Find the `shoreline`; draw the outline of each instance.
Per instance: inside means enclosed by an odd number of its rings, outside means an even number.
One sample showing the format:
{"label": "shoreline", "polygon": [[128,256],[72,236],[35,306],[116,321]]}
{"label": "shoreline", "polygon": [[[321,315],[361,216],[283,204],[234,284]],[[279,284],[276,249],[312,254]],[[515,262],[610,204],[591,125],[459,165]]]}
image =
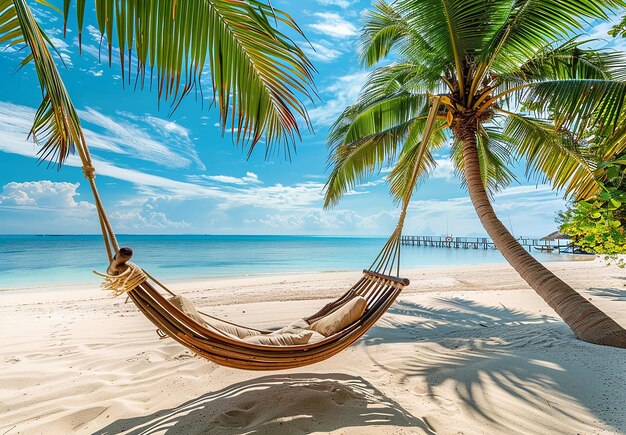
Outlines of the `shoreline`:
{"label": "shoreline", "polygon": [[[278,272],[239,274],[238,273],[201,277],[164,279],[161,281],[168,281],[168,285],[177,286],[185,284],[211,283],[215,281],[223,281],[241,279],[252,279],[285,276],[289,277],[304,274],[327,274],[354,273],[356,270],[344,269],[338,269],[334,270],[309,270]],[[32,291],[52,291],[67,290],[70,288],[99,288],[96,283],[84,281],[80,282],[65,284],[57,284],[30,286],[0,288],[0,294],[15,292]],[[405,272],[406,274],[413,273],[424,270],[437,270],[472,267],[475,268],[497,266],[508,266],[505,260],[504,262],[482,263],[471,263],[447,265],[443,264],[439,265],[427,265],[405,269],[401,269],[401,276]],[[543,261],[542,264],[564,263],[587,262],[598,261],[598,256],[594,255],[570,254],[558,254],[561,256],[567,255],[568,259],[560,259],[555,255],[556,259],[549,261]],[[361,269],[356,272],[360,273]],[[158,276],[157,279],[162,280]]]}

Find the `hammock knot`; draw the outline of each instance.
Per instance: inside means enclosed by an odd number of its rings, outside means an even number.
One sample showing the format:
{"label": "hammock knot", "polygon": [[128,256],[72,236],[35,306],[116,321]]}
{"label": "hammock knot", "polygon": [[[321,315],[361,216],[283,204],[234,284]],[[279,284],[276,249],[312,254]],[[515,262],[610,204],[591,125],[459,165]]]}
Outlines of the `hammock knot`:
{"label": "hammock knot", "polygon": [[86,179],[94,179],[95,177],[95,168],[91,165],[86,165],[82,167],[83,172]]}
{"label": "hammock knot", "polygon": [[128,268],[123,272],[118,275],[113,275],[103,274],[96,271],[94,273],[104,278],[104,282],[100,286],[105,290],[111,291],[112,296],[116,297],[131,291],[143,283],[147,280],[147,274],[138,266],[131,262],[126,262]]}

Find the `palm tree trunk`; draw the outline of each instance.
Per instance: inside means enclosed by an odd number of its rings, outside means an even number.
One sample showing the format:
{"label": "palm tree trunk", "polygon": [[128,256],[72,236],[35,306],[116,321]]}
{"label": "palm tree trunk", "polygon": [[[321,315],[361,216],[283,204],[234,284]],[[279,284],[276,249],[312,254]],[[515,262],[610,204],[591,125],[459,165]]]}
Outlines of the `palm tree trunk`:
{"label": "palm tree trunk", "polygon": [[456,129],[455,135],[462,143],[465,179],[472,203],[484,228],[495,244],[497,248],[509,263],[520,275],[556,312],[569,326],[579,339],[592,343],[626,348],[626,330],[551,272],[529,254],[519,243],[496,216],[481,178],[476,139],[476,130],[471,128],[463,131]]}

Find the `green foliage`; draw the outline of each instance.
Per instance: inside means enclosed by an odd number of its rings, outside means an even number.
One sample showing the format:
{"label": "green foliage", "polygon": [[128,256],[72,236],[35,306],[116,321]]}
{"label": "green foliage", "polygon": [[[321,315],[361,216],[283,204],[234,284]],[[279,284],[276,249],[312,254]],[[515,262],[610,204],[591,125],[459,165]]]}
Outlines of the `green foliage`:
{"label": "green foliage", "polygon": [[[219,111],[222,129],[232,128],[237,143],[248,142],[251,150],[264,135],[269,148],[276,143],[287,146],[300,136],[299,119],[309,123],[307,112],[301,97],[311,98],[313,66],[305,54],[289,35],[282,32],[279,27],[303,38],[302,31],[289,15],[264,0],[156,0],[146,1],[94,0],[97,29],[106,42],[110,63],[115,44],[119,55],[122,76],[130,83],[134,75],[138,77],[140,86],[144,86],[144,77],[152,87],[152,76],[156,77],[158,98],[170,99],[173,108],[194,89],[200,88],[205,66],[209,66],[212,91]],[[76,0],[79,42],[83,30],[86,0]],[[64,23],[68,22],[71,0],[64,0]],[[137,71],[131,68],[131,56],[137,59]]]}
{"label": "green foliage", "polygon": [[615,263],[622,267],[626,266],[624,260],[617,257],[617,254],[626,254],[626,155],[621,158],[605,164],[600,168],[604,171],[605,182],[598,182],[601,188],[600,193],[586,200],[574,202],[566,211],[560,213],[558,220],[561,224],[561,231],[571,237],[574,245],[589,253],[605,255],[607,260]]}

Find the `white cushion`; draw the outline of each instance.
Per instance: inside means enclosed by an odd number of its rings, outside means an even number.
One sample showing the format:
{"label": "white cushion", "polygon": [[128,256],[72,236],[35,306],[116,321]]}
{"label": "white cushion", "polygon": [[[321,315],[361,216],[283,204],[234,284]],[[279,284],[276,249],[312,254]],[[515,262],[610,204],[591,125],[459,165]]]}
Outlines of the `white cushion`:
{"label": "white cushion", "polygon": [[308,329],[315,331],[327,337],[334,334],[355,322],[362,316],[366,309],[367,301],[361,296],[356,296],[335,311],[318,320],[309,326]]}
{"label": "white cushion", "polygon": [[299,334],[272,334],[251,336],[243,338],[243,341],[250,343],[273,346],[285,346],[307,344],[310,338],[313,334],[313,331],[302,330]]}
{"label": "white cushion", "polygon": [[219,332],[232,337],[242,339],[249,336],[261,335],[261,332],[228,323],[220,320],[201,316],[192,303],[186,298],[180,295],[179,295],[169,299],[171,303],[182,311],[185,315],[203,326],[216,329]]}
{"label": "white cushion", "polygon": [[288,333],[293,334],[297,334],[308,327],[310,325],[303,319],[299,319],[284,327],[272,332],[271,335],[283,334]]}

